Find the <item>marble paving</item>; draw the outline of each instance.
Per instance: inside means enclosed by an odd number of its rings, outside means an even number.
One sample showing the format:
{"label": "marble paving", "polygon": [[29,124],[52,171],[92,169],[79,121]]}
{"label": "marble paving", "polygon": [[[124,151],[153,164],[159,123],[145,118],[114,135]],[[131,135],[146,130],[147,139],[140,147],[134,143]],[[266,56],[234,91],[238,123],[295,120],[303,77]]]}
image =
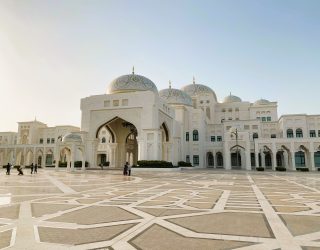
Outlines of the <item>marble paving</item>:
{"label": "marble paving", "polygon": [[78,172],[67,172],[41,169],[37,175],[16,176],[16,172],[7,177],[3,169],[0,173],[0,249],[36,250],[40,249],[57,250],[62,249],[149,250],[188,250],[237,249],[245,250],[280,249],[286,250],[305,249],[320,249],[320,173],[289,172],[289,173],[204,170],[190,170],[171,172],[155,171],[149,172],[133,171],[133,177],[122,176],[120,171],[113,170]]}

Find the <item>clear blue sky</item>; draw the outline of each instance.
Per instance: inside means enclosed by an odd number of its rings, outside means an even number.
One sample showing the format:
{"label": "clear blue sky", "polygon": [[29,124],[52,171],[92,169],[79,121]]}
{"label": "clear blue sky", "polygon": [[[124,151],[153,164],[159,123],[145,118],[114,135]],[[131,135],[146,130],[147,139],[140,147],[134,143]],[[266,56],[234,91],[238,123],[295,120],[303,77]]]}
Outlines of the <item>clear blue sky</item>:
{"label": "clear blue sky", "polygon": [[197,83],[208,85],[215,91],[220,102],[230,92],[246,101],[253,102],[262,97],[279,103],[279,115],[294,113],[320,114],[320,0],[248,0],[192,1],[180,0],[162,1],[117,0],[113,1],[47,0],[0,0],[0,6],[0,131],[17,131],[17,121],[30,121],[35,117],[51,126],[67,124],[81,126],[80,99],[87,96],[105,93],[108,83],[117,76],[129,73],[134,64],[137,73],[146,76],[156,83],[159,90],[167,87],[170,79],[175,89],[191,83],[194,75]]}

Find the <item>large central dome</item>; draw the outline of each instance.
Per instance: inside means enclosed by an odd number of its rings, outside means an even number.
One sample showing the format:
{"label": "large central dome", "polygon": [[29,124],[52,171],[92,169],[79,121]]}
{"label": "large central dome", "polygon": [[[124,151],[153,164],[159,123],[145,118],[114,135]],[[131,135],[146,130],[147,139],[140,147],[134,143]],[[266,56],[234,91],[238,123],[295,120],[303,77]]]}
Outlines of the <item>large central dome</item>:
{"label": "large central dome", "polygon": [[143,91],[152,91],[156,93],[158,93],[158,91],[156,85],[149,79],[143,76],[134,74],[127,74],[129,75],[124,75],[117,78],[112,81],[109,85],[107,89],[107,94],[124,93],[128,92]]}

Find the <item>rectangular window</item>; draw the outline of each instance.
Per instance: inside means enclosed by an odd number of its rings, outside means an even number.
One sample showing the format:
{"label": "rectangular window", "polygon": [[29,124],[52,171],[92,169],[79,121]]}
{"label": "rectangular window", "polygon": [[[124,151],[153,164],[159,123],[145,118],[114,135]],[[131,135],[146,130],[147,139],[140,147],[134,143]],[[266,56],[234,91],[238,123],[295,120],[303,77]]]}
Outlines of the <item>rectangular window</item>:
{"label": "rectangular window", "polygon": [[47,138],[47,144],[50,144],[50,138]]}
{"label": "rectangular window", "polygon": [[211,142],[215,142],[215,136],[211,136]]}
{"label": "rectangular window", "polygon": [[43,138],[40,138],[40,139],[39,143],[42,144],[43,144]]}
{"label": "rectangular window", "polygon": [[266,121],[266,117],[262,117],[262,122],[265,122]]}
{"label": "rectangular window", "polygon": [[128,106],[128,99],[122,99],[122,106]]}
{"label": "rectangular window", "polygon": [[244,129],[247,130],[251,129],[250,128],[250,126],[248,125],[244,125]]}
{"label": "rectangular window", "polygon": [[104,107],[110,107],[110,101],[108,100],[106,101],[104,101]]}
{"label": "rectangular window", "polygon": [[316,133],[315,130],[310,130],[310,137],[316,137]]}
{"label": "rectangular window", "polygon": [[189,163],[190,163],[190,156],[188,155],[186,155],[186,162]]}
{"label": "rectangular window", "polygon": [[222,141],[222,136],[217,136],[217,141]]}
{"label": "rectangular window", "polygon": [[186,132],[186,141],[189,141],[189,132]]}
{"label": "rectangular window", "polygon": [[52,144],[55,143],[55,139],[53,138],[51,138],[51,142]]}
{"label": "rectangular window", "polygon": [[119,106],[119,100],[113,100],[113,106]]}
{"label": "rectangular window", "polygon": [[318,130],[318,137],[320,137],[320,130]]}
{"label": "rectangular window", "polygon": [[199,164],[199,155],[193,155],[193,165],[198,166]]}
{"label": "rectangular window", "polygon": [[267,121],[271,121],[271,117],[267,117]]}
{"label": "rectangular window", "polygon": [[271,138],[276,138],[276,134],[271,134]]}

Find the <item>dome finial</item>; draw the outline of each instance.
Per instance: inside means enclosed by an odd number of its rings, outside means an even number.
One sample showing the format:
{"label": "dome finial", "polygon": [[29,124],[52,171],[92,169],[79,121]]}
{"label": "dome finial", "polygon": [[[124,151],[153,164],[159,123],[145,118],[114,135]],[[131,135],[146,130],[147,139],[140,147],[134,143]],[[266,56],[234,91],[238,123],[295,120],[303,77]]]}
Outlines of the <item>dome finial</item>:
{"label": "dome finial", "polygon": [[169,89],[171,89],[171,81],[169,79]]}
{"label": "dome finial", "polygon": [[135,74],[134,69],[134,65],[132,68],[132,74],[134,75]]}
{"label": "dome finial", "polygon": [[195,84],[195,77],[193,75],[193,84]]}

